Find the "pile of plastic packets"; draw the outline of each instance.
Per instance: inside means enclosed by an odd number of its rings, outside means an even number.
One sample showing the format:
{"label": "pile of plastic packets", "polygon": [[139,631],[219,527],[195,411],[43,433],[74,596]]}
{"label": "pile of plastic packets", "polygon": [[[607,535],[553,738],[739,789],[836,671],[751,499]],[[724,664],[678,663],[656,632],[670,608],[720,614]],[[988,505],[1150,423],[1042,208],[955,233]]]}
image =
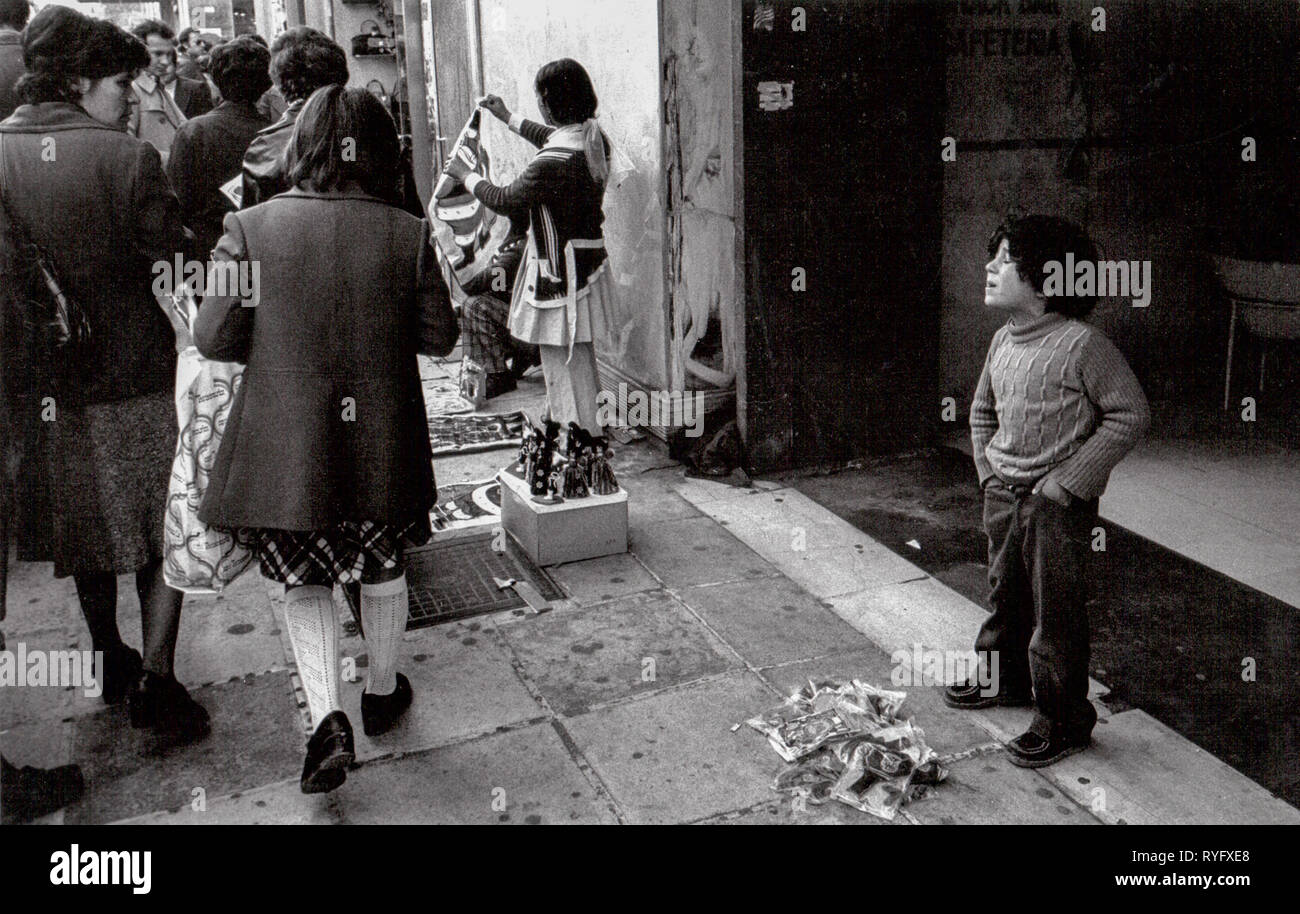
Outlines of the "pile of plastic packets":
{"label": "pile of plastic packets", "polygon": [[746,723],[766,736],[777,753],[791,765],[776,776],[773,788],[811,804],[822,804],[829,798],[891,821],[905,801],[922,797],[929,788],[945,779],[948,773],[925,742],[923,732],[898,715],[907,693],[879,689],[859,680],[844,682],[828,680],[808,683],[775,708]]}

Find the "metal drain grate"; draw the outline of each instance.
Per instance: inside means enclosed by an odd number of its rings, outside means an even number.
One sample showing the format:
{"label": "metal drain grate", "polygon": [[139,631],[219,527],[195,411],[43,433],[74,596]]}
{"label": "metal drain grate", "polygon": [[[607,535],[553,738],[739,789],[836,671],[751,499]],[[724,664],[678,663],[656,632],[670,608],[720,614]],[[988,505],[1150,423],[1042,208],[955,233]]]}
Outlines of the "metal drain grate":
{"label": "metal drain grate", "polygon": [[[493,578],[513,579],[531,582],[547,600],[561,599],[564,595],[545,571],[533,564],[508,535],[504,537],[508,550],[500,554],[492,549],[495,531],[430,544],[406,551],[406,574],[409,591],[408,631],[478,615],[525,607],[525,603],[513,589],[498,590]],[[360,626],[359,586],[347,586],[344,591],[353,614]]]}

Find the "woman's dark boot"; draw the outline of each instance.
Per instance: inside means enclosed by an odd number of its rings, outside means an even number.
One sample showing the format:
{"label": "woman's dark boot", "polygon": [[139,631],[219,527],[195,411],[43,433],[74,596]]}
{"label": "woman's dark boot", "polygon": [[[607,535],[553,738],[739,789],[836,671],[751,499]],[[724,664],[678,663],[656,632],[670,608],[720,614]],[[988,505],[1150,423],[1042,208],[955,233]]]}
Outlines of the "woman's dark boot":
{"label": "woman's dark boot", "polygon": [[185,688],[173,677],[164,677],[154,672],[145,670],[129,694],[129,714],[132,726],[138,729],[149,728],[161,734],[175,737],[178,742],[185,743],[196,741],[206,736],[210,730],[210,719],[207,711],[191,697]]}
{"label": "woman's dark boot", "polygon": [[142,659],[139,653],[123,644],[115,650],[103,653],[103,669],[96,669],[102,690],[101,698],[107,704],[112,705],[120,703],[127,695],[128,691],[139,681],[143,672]]}

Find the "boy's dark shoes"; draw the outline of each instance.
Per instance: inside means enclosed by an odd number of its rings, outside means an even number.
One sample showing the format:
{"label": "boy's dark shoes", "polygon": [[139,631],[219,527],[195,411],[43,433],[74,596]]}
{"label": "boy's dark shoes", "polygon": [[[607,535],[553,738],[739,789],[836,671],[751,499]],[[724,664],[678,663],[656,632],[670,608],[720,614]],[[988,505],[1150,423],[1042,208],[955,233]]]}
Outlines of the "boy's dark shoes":
{"label": "boy's dark shoes", "polygon": [[977,683],[969,682],[946,687],[943,694],[944,703],[948,706],[960,710],[971,710],[996,706],[1027,706],[1032,703],[1032,695],[1028,690],[1020,691],[1002,689],[991,695],[985,694],[986,688]]}
{"label": "boy's dark shoes", "polygon": [[1051,764],[1087,748],[1091,741],[1087,736],[1082,739],[1069,739],[1059,734],[1053,734],[1049,739],[1031,731],[1027,731],[1007,744],[1010,761],[1015,765],[1025,768],[1040,768]]}

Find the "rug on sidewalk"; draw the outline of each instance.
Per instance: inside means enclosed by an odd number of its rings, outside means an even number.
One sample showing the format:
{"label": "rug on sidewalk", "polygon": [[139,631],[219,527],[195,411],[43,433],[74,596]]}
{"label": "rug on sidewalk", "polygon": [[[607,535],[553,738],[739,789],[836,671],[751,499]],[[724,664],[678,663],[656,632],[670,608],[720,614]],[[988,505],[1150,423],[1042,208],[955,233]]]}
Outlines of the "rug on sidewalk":
{"label": "rug on sidewalk", "polygon": [[429,418],[467,414],[474,412],[474,406],[460,395],[457,383],[446,379],[423,379],[422,383],[426,407],[426,414]]}
{"label": "rug on sidewalk", "polygon": [[500,483],[493,479],[469,483],[439,486],[437,501],[431,513],[432,524],[435,534],[470,529],[477,527],[499,525],[501,506]]}
{"label": "rug on sidewalk", "polygon": [[434,415],[431,411],[428,417],[430,439],[434,455],[465,454],[500,448],[517,447],[523,433],[525,418],[521,410],[507,414],[471,415]]}

